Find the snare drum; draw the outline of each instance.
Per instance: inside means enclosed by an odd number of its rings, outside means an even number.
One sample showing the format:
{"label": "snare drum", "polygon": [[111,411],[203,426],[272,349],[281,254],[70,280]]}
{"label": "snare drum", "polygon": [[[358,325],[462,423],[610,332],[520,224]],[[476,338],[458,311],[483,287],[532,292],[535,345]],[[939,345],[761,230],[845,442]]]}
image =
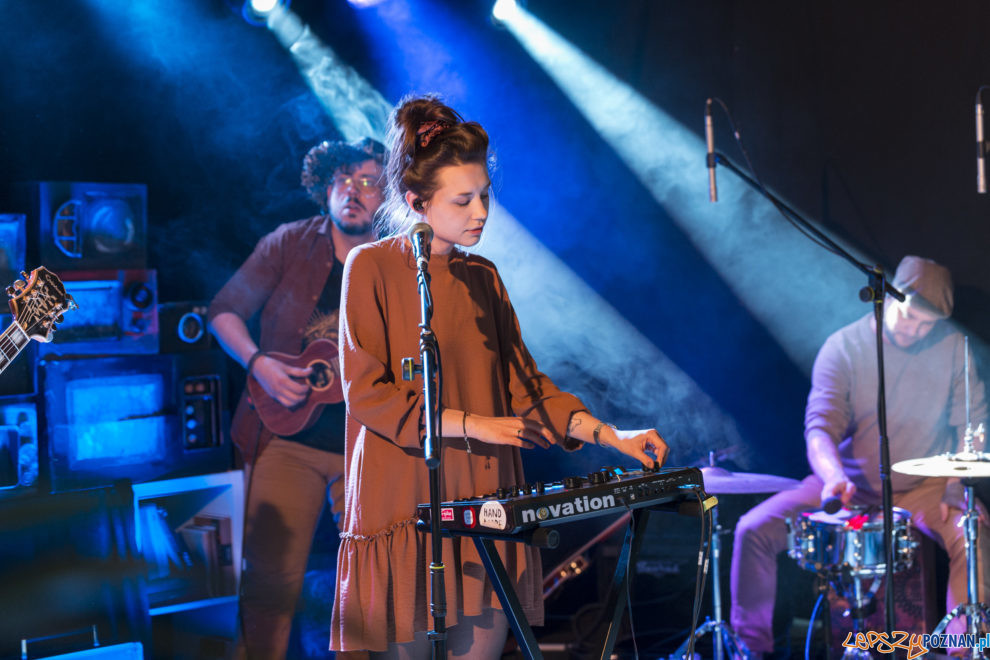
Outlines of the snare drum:
{"label": "snare drum", "polygon": [[[872,577],[884,575],[886,571],[883,536],[883,512],[868,514],[861,511],[845,509],[833,515],[821,511],[801,513],[795,521],[788,520],[788,554],[804,569],[815,572],[829,571],[838,572],[847,570],[852,577]],[[893,510],[894,518],[893,540],[894,554],[894,573],[906,570],[912,566],[917,541],[913,538],[910,512],[895,506]]]}

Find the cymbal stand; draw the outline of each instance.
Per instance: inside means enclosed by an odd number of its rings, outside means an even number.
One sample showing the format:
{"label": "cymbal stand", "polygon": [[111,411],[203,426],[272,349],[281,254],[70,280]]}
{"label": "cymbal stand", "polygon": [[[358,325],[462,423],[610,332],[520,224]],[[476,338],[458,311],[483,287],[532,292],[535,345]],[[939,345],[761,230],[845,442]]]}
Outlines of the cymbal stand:
{"label": "cymbal stand", "polygon": [[[990,630],[990,609],[983,603],[978,601],[978,536],[979,514],[976,507],[976,499],[973,485],[974,481],[970,479],[964,479],[966,508],[962,518],[964,527],[965,550],[967,569],[967,602],[959,605],[945,615],[934,630],[935,635],[944,633],[950,621],[958,616],[965,616],[967,620],[967,634],[979,635],[980,630]],[[985,430],[982,423],[974,432],[969,424],[965,435],[963,455],[975,455],[973,440],[975,435],[985,440]],[[978,647],[971,648],[972,658],[981,658],[982,654]]]}
{"label": "cymbal stand", "polygon": [[[714,642],[714,660],[722,660],[726,657],[735,659],[740,658],[747,659],[752,656],[745,644],[732,629],[728,622],[723,620],[721,596],[720,573],[721,535],[728,533],[721,526],[718,520],[718,507],[713,507],[711,511],[713,530],[711,541],[713,605],[715,621],[707,617],[704,623],[696,629],[695,640],[710,632]],[[685,658],[690,640],[690,635],[678,648],[670,658],[681,659]]]}

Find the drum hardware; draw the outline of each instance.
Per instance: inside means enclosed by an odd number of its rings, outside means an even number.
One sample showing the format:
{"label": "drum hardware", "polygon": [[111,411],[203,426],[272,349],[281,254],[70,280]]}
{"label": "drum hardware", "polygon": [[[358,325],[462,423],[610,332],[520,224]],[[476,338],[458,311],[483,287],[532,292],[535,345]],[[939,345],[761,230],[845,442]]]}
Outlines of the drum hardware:
{"label": "drum hardware", "polygon": [[[990,607],[979,601],[978,588],[978,530],[979,516],[974,489],[974,478],[990,476],[990,454],[975,451],[974,441],[977,437],[985,444],[985,428],[982,423],[974,430],[971,424],[967,423],[963,451],[956,454],[948,454],[922,459],[913,459],[899,462],[893,466],[894,470],[909,475],[933,477],[965,477],[962,482],[965,488],[965,509],[961,521],[964,529],[965,551],[967,570],[967,602],[959,605],[945,615],[934,630],[934,634],[944,633],[949,623],[955,618],[961,616],[967,617],[967,634],[979,635],[980,631],[990,630]],[[978,647],[973,647],[971,651],[973,659],[983,657]]]}
{"label": "drum hardware", "polygon": [[[830,586],[843,598],[849,601],[851,607],[842,615],[852,620],[854,632],[863,632],[866,619],[876,611],[875,595],[887,570],[882,515],[877,516],[869,509],[852,508],[831,515],[822,511],[802,513],[795,521],[788,519],[788,555],[797,561],[800,567],[815,573],[818,577],[818,594],[825,599]],[[894,543],[894,573],[909,569],[912,565],[917,542],[913,539],[910,512],[894,507],[893,539]],[[842,656],[844,660],[858,660],[872,657],[868,651],[847,647]],[[826,638],[830,637],[829,616],[826,612]],[[873,578],[870,588],[865,588],[864,581]]]}
{"label": "drum hardware", "polygon": [[[864,631],[866,619],[876,611],[876,604],[875,595],[881,583],[882,574],[874,579],[869,590],[863,588],[863,576],[850,576],[847,571],[843,571],[838,574],[832,576],[831,584],[837,593],[848,600],[851,606],[842,615],[851,619],[853,623],[853,633],[858,634]],[[843,660],[865,660],[873,657],[868,650],[846,647],[842,656]],[[830,578],[825,577],[826,585]]]}
{"label": "drum hardware", "polygon": [[[696,638],[711,633],[714,641],[714,660],[726,658],[750,658],[751,654],[745,644],[732,629],[729,623],[723,619],[720,574],[721,536],[731,534],[731,530],[725,530],[719,523],[717,506],[712,511],[713,533],[711,539],[713,606],[714,621],[709,616],[696,631]],[[701,469],[706,492],[713,494],[748,494],[775,493],[795,487],[799,484],[797,480],[774,475],[734,472],[715,466],[715,452],[709,452],[709,465]],[[685,658],[690,640],[689,636],[670,657],[680,659]]]}

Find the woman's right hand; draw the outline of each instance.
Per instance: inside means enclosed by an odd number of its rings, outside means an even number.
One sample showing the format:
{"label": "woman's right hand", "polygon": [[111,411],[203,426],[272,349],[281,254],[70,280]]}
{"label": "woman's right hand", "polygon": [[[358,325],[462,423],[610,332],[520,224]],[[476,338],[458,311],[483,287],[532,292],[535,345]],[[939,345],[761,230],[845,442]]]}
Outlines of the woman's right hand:
{"label": "woman's right hand", "polygon": [[287,408],[291,408],[302,403],[307,397],[310,390],[309,382],[305,379],[312,371],[310,367],[303,368],[291,366],[273,357],[264,355],[256,359],[252,367],[251,374],[271,397]]}
{"label": "woman's right hand", "polygon": [[464,421],[468,437],[487,443],[514,446],[526,449],[537,447],[548,449],[552,443],[552,435],[547,428],[538,422],[520,417],[491,417],[469,414]]}

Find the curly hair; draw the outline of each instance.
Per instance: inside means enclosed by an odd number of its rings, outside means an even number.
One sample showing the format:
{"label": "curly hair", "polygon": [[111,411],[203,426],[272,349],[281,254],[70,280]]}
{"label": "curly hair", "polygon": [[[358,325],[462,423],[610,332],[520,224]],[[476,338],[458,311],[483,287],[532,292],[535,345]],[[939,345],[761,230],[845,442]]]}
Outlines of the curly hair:
{"label": "curly hair", "polygon": [[327,188],[332,185],[336,172],[351,173],[358,163],[368,160],[375,160],[379,165],[384,166],[385,158],[385,148],[381,143],[371,138],[367,137],[349,144],[342,141],[324,141],[311,148],[304,157],[301,175],[301,184],[309,196],[320,208],[323,213],[327,213]]}
{"label": "curly hair", "polygon": [[459,113],[443,103],[434,95],[405,97],[391,114],[387,137],[388,153],[386,169],[386,198],[378,217],[380,236],[401,233],[413,220],[404,201],[406,192],[411,191],[422,201],[429,201],[439,186],[438,179],[439,169],[449,166],[477,163],[488,166],[488,134],[478,122],[465,122]]}

